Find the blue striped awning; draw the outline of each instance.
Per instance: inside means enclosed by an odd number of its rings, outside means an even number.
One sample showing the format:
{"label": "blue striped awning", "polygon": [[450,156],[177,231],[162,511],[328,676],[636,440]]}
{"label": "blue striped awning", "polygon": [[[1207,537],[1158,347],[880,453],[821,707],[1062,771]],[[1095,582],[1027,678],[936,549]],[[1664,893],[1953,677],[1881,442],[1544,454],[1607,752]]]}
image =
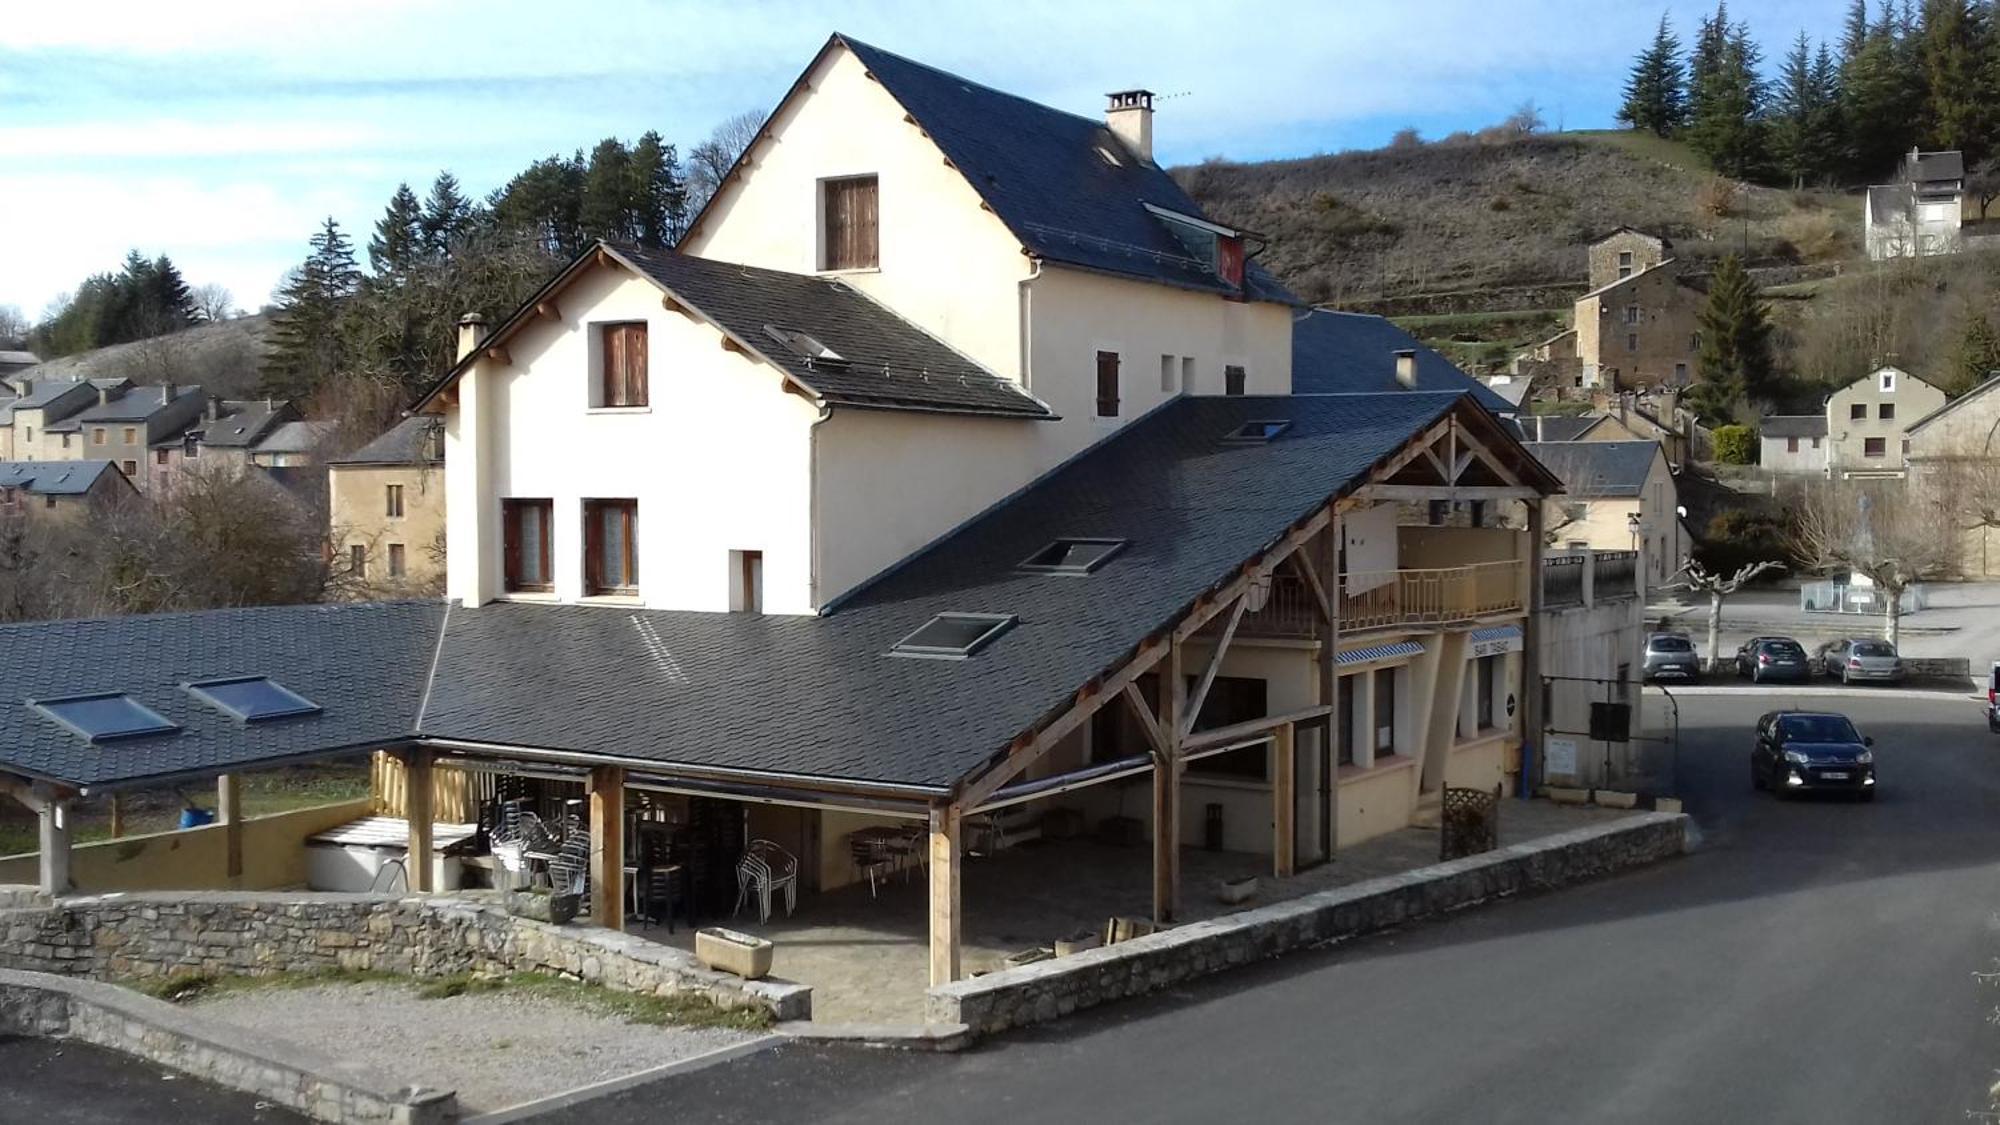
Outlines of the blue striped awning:
{"label": "blue striped awning", "polygon": [[1505,625],[1476,629],[1470,633],[1470,640],[1475,643],[1489,641],[1518,638],[1522,637],[1522,629],[1517,625]]}
{"label": "blue striped awning", "polygon": [[1358,664],[1400,657],[1413,656],[1423,652],[1422,643],[1405,641],[1389,644],[1359,648],[1338,653],[1337,663],[1341,665]]}

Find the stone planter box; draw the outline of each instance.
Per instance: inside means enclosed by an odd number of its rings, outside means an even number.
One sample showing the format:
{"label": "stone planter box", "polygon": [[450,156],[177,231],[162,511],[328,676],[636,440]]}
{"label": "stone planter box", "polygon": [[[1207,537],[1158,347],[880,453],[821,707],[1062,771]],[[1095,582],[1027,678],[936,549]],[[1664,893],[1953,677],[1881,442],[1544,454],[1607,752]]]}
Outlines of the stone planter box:
{"label": "stone planter box", "polygon": [[580,909],[580,896],[572,894],[558,895],[525,891],[514,891],[506,893],[505,904],[508,913],[518,917],[560,925],[574,920]]}
{"label": "stone planter box", "polygon": [[752,935],[719,927],[707,927],[696,931],[695,956],[706,967],[735,975],[747,980],[761,979],[770,973],[775,948],[772,942]]}
{"label": "stone planter box", "polygon": [[1004,968],[1013,968],[1048,960],[1055,956],[1054,951],[1047,947],[1039,947],[1008,955],[1004,960]]}
{"label": "stone planter box", "polygon": [[1227,904],[1239,904],[1247,901],[1255,896],[1259,887],[1259,879],[1255,876],[1249,876],[1239,879],[1223,880],[1218,883],[1218,897],[1221,902]]}

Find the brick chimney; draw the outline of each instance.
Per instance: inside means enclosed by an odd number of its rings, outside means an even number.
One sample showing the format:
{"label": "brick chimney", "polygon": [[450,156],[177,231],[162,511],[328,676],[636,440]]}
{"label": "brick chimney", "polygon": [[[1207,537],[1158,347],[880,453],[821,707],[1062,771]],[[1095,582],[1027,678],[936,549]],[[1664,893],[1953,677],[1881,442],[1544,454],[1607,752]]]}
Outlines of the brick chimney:
{"label": "brick chimney", "polygon": [[456,359],[462,361],[476,349],[485,335],[487,321],[476,312],[467,312],[457,322],[457,342]]}
{"label": "brick chimney", "polygon": [[1109,93],[1106,117],[1106,125],[1134,155],[1147,162],[1153,161],[1153,92],[1141,89]]}
{"label": "brick chimney", "polygon": [[1394,352],[1395,362],[1395,373],[1398,383],[1407,388],[1415,388],[1417,383],[1416,351],[1412,349],[1399,349]]}

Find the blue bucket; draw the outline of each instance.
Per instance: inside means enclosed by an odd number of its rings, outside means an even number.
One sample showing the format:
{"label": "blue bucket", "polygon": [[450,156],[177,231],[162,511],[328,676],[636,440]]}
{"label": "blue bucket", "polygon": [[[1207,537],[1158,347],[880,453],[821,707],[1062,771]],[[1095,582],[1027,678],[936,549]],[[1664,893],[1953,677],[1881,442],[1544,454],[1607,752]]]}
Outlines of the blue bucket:
{"label": "blue bucket", "polygon": [[183,809],[180,816],[179,825],[180,829],[189,829],[205,826],[213,823],[216,815],[210,811],[191,806]]}

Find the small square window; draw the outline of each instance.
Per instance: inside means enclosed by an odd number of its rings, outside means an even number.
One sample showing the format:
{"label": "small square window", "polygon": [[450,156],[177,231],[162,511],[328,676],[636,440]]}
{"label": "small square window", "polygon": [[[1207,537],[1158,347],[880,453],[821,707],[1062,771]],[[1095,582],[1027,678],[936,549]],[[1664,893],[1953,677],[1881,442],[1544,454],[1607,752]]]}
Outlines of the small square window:
{"label": "small square window", "polygon": [[553,589],[551,546],[552,501],[548,499],[507,499],[502,501],[504,557],[504,589],[514,592],[547,592]]}
{"label": "small square window", "polygon": [[1867,416],[1867,408],[1865,403],[1854,403],[1850,405],[1850,420],[1865,420]]}
{"label": "small square window", "polygon": [[1247,375],[1245,367],[1239,365],[1226,365],[1224,369],[1225,383],[1224,391],[1226,395],[1235,396],[1243,395],[1246,390]]}
{"label": "small square window", "polygon": [[637,501],[632,499],[592,499],[584,501],[585,561],[585,588],[587,594],[636,594],[638,590],[638,564],[636,534]]}
{"label": "small square window", "polygon": [[1274,439],[1287,430],[1291,423],[1287,420],[1252,420],[1246,422],[1228,434],[1225,440],[1234,443],[1265,443]]}
{"label": "small square window", "polygon": [[1886,442],[1884,438],[1878,437],[1865,438],[1864,445],[1864,457],[1873,458],[1879,458],[1886,456]]}
{"label": "small square window", "polygon": [[1013,615],[947,613],[938,615],[895,644],[891,652],[896,655],[954,659],[966,658],[979,651],[1013,626],[1019,620]]}
{"label": "small square window", "polygon": [[1895,377],[1895,373],[1890,371],[1881,372],[1879,385],[1882,392],[1887,393],[1893,393],[1896,385]]}
{"label": "small square window", "polygon": [[190,694],[242,722],[250,723],[321,712],[320,706],[267,677],[256,676],[190,682],[183,685]]}
{"label": "small square window", "polygon": [[123,443],[128,445],[136,443],[136,429],[131,427],[127,427],[123,429]]}
{"label": "small square window", "polygon": [[163,466],[169,464],[169,449],[162,448],[155,451],[155,464]]}
{"label": "small square window", "polygon": [[1626,344],[1628,352],[1636,352],[1638,345],[1638,335],[1635,333],[1628,333],[1626,337]]}
{"label": "small square window", "polygon": [[1886,421],[1895,419],[1895,404],[1886,402],[1879,404],[1878,415],[1878,419]]}
{"label": "small square window", "polygon": [[350,549],[350,561],[349,565],[350,573],[356,577],[366,577],[367,549],[364,544],[351,544]]}
{"label": "small square window", "polygon": [[169,733],[180,729],[177,725],[123,693],[109,692],[30,701],[31,708],[95,744],[117,739]]}
{"label": "small square window", "polygon": [[1066,538],[1056,540],[1019,564],[1019,569],[1059,574],[1080,575],[1091,573],[1125,548],[1127,541],[1122,539],[1094,538]]}

